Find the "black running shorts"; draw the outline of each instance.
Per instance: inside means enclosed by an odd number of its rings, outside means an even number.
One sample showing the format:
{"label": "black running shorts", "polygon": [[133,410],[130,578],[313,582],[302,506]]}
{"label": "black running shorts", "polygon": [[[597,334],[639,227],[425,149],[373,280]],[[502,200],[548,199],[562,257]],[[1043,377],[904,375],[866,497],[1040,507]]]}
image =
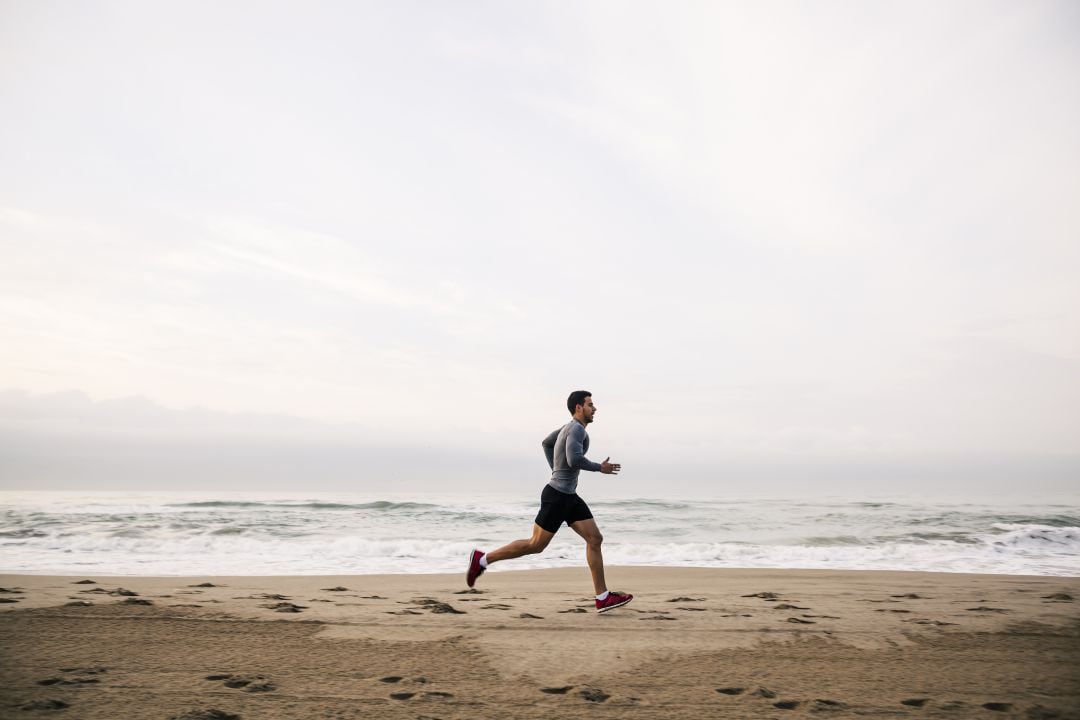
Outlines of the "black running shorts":
{"label": "black running shorts", "polygon": [[564,521],[568,526],[579,521],[593,518],[591,511],[583,499],[575,493],[571,494],[563,493],[548,485],[542,491],[540,508],[534,522],[546,531],[556,533]]}

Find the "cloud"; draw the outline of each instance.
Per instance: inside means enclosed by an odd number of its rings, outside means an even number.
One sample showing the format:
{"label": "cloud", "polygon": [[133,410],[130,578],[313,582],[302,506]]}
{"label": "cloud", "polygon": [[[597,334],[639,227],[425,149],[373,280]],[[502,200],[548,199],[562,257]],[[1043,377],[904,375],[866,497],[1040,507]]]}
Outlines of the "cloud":
{"label": "cloud", "polygon": [[276,8],[172,9],[132,4],[115,13],[93,4],[59,15],[48,3],[21,7],[1,31],[0,82],[11,107],[1,145],[0,384],[39,394],[80,387],[93,399],[139,396],[165,408],[300,417],[316,423],[364,426],[384,440],[483,453],[494,446],[527,447],[562,418],[561,400],[572,387],[591,387],[604,410],[596,437],[659,469],[686,451],[719,467],[736,457],[897,462],[932,453],[1069,455],[1080,441],[1068,409],[1080,387],[1080,204],[1080,91],[1076,83],[1075,11],[1069,4],[953,3],[923,8],[852,4],[539,5],[455,8],[316,6],[301,17]]}

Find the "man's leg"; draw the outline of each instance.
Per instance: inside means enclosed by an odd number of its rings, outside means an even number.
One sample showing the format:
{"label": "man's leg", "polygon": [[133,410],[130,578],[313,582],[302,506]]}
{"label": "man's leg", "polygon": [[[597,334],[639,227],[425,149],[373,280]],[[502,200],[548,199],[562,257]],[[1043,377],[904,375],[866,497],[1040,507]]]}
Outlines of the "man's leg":
{"label": "man's leg", "polygon": [[603,538],[594,519],[590,518],[572,523],[570,527],[587,542],[587,560],[591,572],[596,594],[601,595],[607,591],[601,547]]}
{"label": "man's leg", "polygon": [[522,539],[514,541],[496,550],[487,553],[486,560],[488,564],[503,560],[516,558],[529,554],[534,554],[542,552],[556,534],[547,530],[534,523],[532,537],[528,539]]}

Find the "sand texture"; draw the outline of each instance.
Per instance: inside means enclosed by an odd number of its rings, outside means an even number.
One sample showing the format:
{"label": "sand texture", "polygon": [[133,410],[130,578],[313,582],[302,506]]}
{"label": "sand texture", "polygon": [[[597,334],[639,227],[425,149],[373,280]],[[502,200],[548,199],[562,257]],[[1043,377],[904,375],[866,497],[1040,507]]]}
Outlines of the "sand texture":
{"label": "sand texture", "polygon": [[1080,718],[1080,579],[924,573],[648,568],[608,568],[609,583],[638,597],[629,606],[601,615],[595,614],[586,568],[537,571],[492,570],[479,580],[477,592],[465,591],[463,575],[184,578],[0,576],[0,718],[244,720],[386,718],[543,718]]}

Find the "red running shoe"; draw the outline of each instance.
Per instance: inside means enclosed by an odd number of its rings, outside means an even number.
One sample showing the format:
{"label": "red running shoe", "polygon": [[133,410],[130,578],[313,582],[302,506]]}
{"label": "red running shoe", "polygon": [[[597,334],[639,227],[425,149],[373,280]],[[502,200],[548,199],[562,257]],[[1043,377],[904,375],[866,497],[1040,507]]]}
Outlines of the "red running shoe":
{"label": "red running shoe", "polygon": [[614,591],[611,591],[604,600],[596,600],[596,608],[598,613],[602,613],[622,606],[628,604],[633,598],[633,594],[627,594]]}
{"label": "red running shoe", "polygon": [[480,565],[480,560],[484,553],[479,550],[475,549],[470,552],[466,580],[468,587],[472,588],[479,576],[485,572],[485,568]]}

